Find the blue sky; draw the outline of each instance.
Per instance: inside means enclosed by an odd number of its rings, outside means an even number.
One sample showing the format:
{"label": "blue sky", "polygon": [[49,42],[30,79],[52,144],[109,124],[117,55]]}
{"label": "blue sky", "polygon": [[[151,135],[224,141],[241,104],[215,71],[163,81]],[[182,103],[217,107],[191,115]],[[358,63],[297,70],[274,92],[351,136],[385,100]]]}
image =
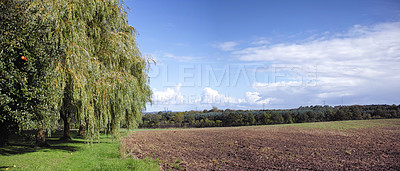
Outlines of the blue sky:
{"label": "blue sky", "polygon": [[176,111],[209,109],[213,106],[223,109],[245,109],[292,108],[308,105],[320,105],[383,104],[400,104],[400,82],[400,29],[400,1],[374,0],[300,1],[232,0],[129,0],[125,2],[130,8],[128,15],[130,25],[136,28],[139,47],[144,56],[151,56],[156,62],[149,73],[151,87],[153,91],[153,105],[147,105],[147,111],[171,110]]}

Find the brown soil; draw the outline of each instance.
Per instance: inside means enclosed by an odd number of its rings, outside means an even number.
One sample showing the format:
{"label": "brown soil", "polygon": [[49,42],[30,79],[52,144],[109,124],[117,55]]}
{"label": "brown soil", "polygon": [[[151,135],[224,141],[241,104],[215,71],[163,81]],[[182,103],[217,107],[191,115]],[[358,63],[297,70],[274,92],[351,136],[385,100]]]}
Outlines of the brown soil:
{"label": "brown soil", "polygon": [[373,127],[342,130],[311,128],[305,128],[297,126],[276,126],[254,127],[212,128],[194,129],[138,131],[125,138],[122,147],[131,155],[138,158],[149,157],[159,159],[162,169],[199,170],[316,170],[400,170],[400,122],[396,119],[396,124],[389,126],[382,125]]}

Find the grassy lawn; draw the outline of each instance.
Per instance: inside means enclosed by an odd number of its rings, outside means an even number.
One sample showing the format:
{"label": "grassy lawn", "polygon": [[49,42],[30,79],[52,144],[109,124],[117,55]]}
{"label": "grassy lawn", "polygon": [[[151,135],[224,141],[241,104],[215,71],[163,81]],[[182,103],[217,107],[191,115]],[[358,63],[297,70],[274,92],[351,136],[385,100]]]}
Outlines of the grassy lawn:
{"label": "grassy lawn", "polygon": [[47,138],[51,146],[47,148],[33,147],[27,144],[23,144],[23,139],[15,139],[11,142],[11,146],[3,147],[0,148],[0,170],[27,170],[159,170],[159,166],[156,161],[149,159],[145,160],[141,160],[121,157],[119,148],[120,144],[118,140],[114,140],[110,137],[102,136],[99,141],[102,143],[97,143],[97,139],[93,144],[85,144],[83,139],[79,138],[74,138],[73,141],[66,143],[58,140],[58,138]]}
{"label": "grassy lawn", "polygon": [[316,129],[320,129],[341,130],[355,129],[362,128],[369,128],[379,126],[385,126],[396,127],[400,126],[398,123],[400,119],[379,119],[375,120],[358,120],[340,121],[322,122],[306,123],[302,123],[288,124],[285,126],[292,126],[304,128]]}

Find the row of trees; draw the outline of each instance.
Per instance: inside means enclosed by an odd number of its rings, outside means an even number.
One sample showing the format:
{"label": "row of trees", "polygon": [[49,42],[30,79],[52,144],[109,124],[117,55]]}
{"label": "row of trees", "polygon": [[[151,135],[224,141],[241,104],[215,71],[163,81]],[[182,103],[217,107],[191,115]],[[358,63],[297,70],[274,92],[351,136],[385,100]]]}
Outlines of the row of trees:
{"label": "row of trees", "polygon": [[[45,130],[49,132],[59,125],[59,119],[63,119],[64,133],[63,139],[70,139],[70,129],[71,119],[76,121],[86,139],[92,140],[102,131],[117,136],[122,123],[130,128],[137,127],[140,121],[146,103],[150,101],[151,91],[148,85],[148,79],[147,72],[150,61],[142,57],[135,40],[135,29],[127,23],[127,14],[122,0],[106,0],[102,1],[92,0],[79,1],[67,0],[0,0],[0,94],[0,145],[4,145],[11,134],[17,134],[24,130],[37,130],[40,137]],[[42,136],[39,143],[44,143]]]}
{"label": "row of trees", "polygon": [[161,112],[153,114],[145,114],[139,127],[150,128],[181,127],[211,127],[234,126],[262,125],[275,124],[284,124],[310,122],[330,121],[349,120],[374,119],[377,118],[400,118],[400,105],[354,105],[352,106],[312,106],[300,107],[296,109],[278,110],[232,110],[228,109],[224,110],[219,110],[215,108],[210,110],[200,111],[174,112]]}

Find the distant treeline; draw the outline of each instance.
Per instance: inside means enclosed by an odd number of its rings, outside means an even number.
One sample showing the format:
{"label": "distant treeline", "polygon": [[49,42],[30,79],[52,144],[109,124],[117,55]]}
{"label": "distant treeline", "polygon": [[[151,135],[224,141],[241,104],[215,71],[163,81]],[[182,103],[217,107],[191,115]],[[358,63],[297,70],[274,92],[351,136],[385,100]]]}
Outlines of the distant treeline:
{"label": "distant treeline", "polygon": [[142,122],[138,127],[145,128],[158,128],[181,127],[216,127],[239,126],[259,125],[278,124],[284,124],[310,122],[332,121],[347,120],[377,119],[382,118],[400,118],[400,105],[363,105],[341,106],[335,106],[333,107],[328,105],[322,106],[317,105],[313,106],[300,107],[296,109],[266,110],[232,110],[228,109],[224,110],[218,110],[215,106],[212,110],[177,112],[161,112],[143,115]]}

